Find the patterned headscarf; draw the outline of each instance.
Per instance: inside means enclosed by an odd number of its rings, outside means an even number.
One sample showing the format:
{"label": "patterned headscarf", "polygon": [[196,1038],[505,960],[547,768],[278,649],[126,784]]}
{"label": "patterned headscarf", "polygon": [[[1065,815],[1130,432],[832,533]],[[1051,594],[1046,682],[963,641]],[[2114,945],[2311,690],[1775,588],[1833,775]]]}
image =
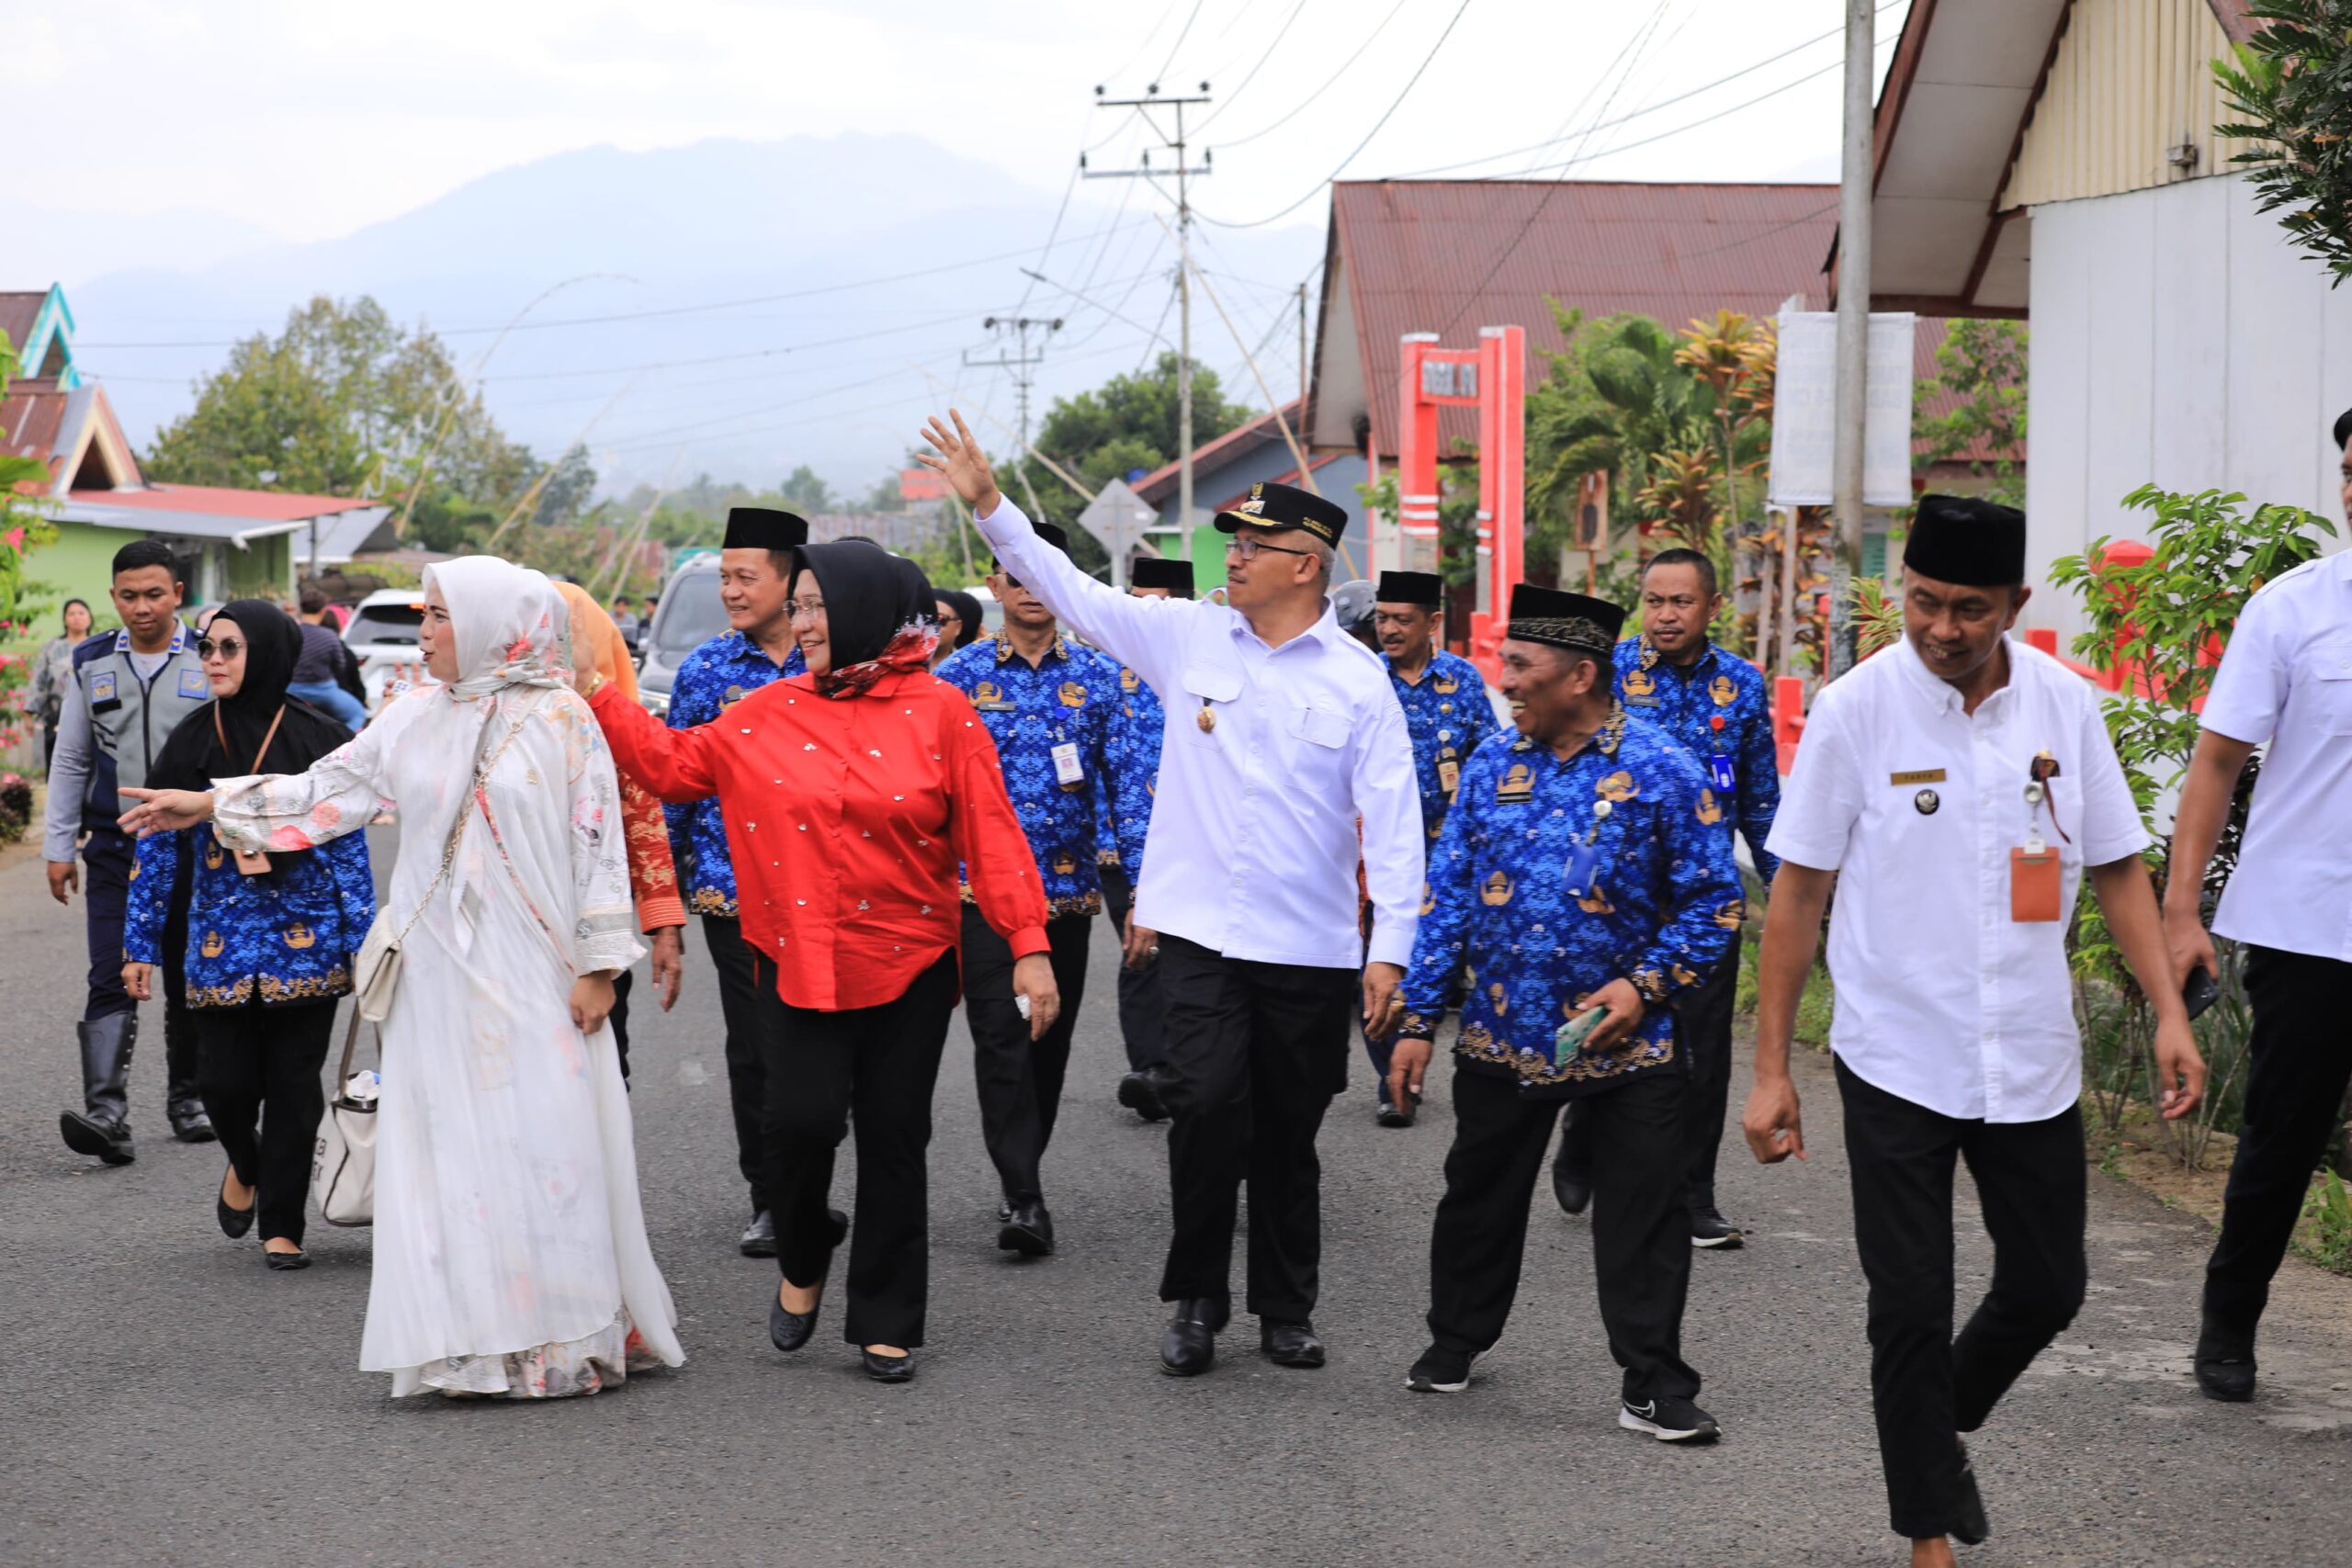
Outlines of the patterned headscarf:
{"label": "patterned headscarf", "polygon": [[425,567],[423,579],[428,590],[437,586],[447,607],[457,648],[458,678],[449,688],[452,695],[468,698],[490,694],[510,685],[560,687],[569,664],[561,648],[563,606],[546,576],[495,557],[473,555]]}

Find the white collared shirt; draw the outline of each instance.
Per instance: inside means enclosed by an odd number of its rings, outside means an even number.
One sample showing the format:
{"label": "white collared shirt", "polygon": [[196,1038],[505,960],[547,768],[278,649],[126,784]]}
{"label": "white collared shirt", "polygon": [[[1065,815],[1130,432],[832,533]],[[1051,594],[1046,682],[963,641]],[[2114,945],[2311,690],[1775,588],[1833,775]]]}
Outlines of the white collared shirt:
{"label": "white collared shirt", "polygon": [[[1409,963],[1424,873],[1421,821],[1408,730],[1381,659],[1340,630],[1328,600],[1315,626],[1276,648],[1259,638],[1238,611],[1205,601],[1130,597],[1085,575],[1060,551],[1040,542],[1023,513],[1008,498],[978,527],[1014,577],[1069,627],[1132,669],[1161,696],[1166,716],[1159,770],[1133,919],[1145,928],[1182,937],[1234,959],[1355,970],[1365,961]],[[1375,922],[1367,954],[1358,933],[1358,818],[1362,819],[1361,857]]]}
{"label": "white collared shirt", "polygon": [[[2098,689],[2048,656],[2008,638],[2009,681],[1967,715],[1958,692],[1928,670],[1906,637],[1821,691],[1809,716],[1767,848],[1798,865],[1838,872],[1827,952],[1835,995],[1831,1047],[1849,1068],[1875,1087],[1949,1117],[2000,1122],[2039,1122],[2064,1112],[2078,1097],[2080,1055],[2064,944],[2084,869],[2138,853],[2150,840],[2101,717]],[[2010,852],[2038,831],[2062,857],[2061,919],[2023,924],[2010,919]],[[2045,807],[2030,814],[2023,791],[2041,751],[2059,764]]]}
{"label": "white collared shirt", "polygon": [[2254,794],[2238,862],[2216,913],[2212,930],[2232,940],[2342,961],[2352,961],[2352,551],[2311,561],[2273,580],[2254,594],[2240,615],[2201,714],[2203,728],[2246,743],[2269,742]]}

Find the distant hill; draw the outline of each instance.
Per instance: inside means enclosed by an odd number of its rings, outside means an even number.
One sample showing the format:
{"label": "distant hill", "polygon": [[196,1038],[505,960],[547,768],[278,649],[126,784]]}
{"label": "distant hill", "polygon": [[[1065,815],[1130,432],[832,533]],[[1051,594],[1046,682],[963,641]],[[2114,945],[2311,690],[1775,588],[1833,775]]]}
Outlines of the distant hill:
{"label": "distant hill", "polygon": [[[155,265],[66,278],[87,368],[104,382],[137,443],[189,404],[188,383],[225,356],[216,341],[281,324],[287,309],[312,294],[373,294],[400,320],[430,321],[469,362],[517,310],[552,285],[590,274],[539,305],[487,364],[492,406],[511,432],[552,454],[597,419],[588,442],[610,484],[703,472],[767,482],[804,461],[838,487],[861,491],[900,457],[919,412],[944,399],[910,362],[961,382],[977,401],[991,374],[959,367],[963,351],[995,356],[981,318],[1008,311],[1032,286],[1022,274],[1052,227],[1059,195],[912,136],[845,135],[756,142],[727,140],[639,153],[605,147],[565,152],[481,176],[414,210],[333,241],[248,246],[232,220],[187,212],[115,221],[91,254],[152,255]],[[1068,319],[1039,378],[1039,400],[1133,367],[1167,298],[1168,243],[1150,214],[1166,204],[1138,186],[1122,212],[1090,184],[1078,189],[1047,272],[1141,324],[1103,326],[1102,314],[1039,285],[1025,312]],[[1253,340],[1276,323],[1279,280],[1305,277],[1323,245],[1319,220],[1294,229],[1216,237],[1206,265],[1260,282],[1219,287]],[[1204,300],[1193,318],[1199,357],[1231,375],[1242,359]],[[780,300],[762,298],[934,268],[1004,253],[1026,254],[899,281]],[[1271,332],[1271,354],[1286,368],[1295,357],[1295,328]],[[1013,400],[999,372],[992,402],[1009,422]],[[1288,396],[1296,373],[1268,366],[1279,394]],[[637,318],[554,328],[560,320],[616,315]],[[1261,403],[1245,373],[1233,393]],[[755,299],[722,310],[679,309]],[[705,360],[630,374],[624,367]],[[678,440],[707,436],[679,457]]]}

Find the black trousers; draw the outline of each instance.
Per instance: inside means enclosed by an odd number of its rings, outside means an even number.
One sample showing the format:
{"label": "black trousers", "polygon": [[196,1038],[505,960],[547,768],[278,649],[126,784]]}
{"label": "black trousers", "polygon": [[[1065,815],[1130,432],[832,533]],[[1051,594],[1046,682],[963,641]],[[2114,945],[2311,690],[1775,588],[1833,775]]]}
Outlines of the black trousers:
{"label": "black trousers", "polygon": [[[1840,1061],[1837,1066],[1852,1184],[1858,1251],[1867,1280],[1873,1403],[1893,1529],[1912,1540],[1948,1534],[1955,1518],[1961,1464],[1955,1434],[1975,1431],[2032,1359],[2075,1318],[2086,1291],[2085,1143],[2078,1106],[2042,1122],[1999,1124],[1945,1116],[1865,1083]],[[1953,1177],[1958,1157],[1968,1163],[1996,1252],[1990,1291],[1954,1339]]]}
{"label": "black trousers", "polygon": [[[1131,1070],[1139,1071],[1165,1064],[1164,1023],[1159,964],[1148,959],[1140,967],[1129,968],[1122,963],[1118,972],[1118,1010],[1125,1050]],[[1100,870],[1106,910],[1115,940],[1123,944],[1135,894],[1122,866],[1107,865]]]}
{"label": "black trousers", "polygon": [[192,1022],[198,1047],[202,1102],[240,1182],[256,1189],[260,1237],[283,1237],[300,1245],[303,1238],[313,1150],[325,1102],[321,1078],[337,1010],[333,1000],[266,1006],[255,1001],[240,1007],[192,1010]]}
{"label": "black trousers", "polygon": [[[1690,1269],[1691,1242],[1680,1190],[1682,1075],[1653,1072],[1577,1100],[1575,1105],[1598,1169],[1591,1226],[1599,1310],[1627,1400],[1641,1404],[1660,1396],[1695,1397],[1702,1381],[1680,1355],[1680,1333]],[[1557,1100],[1528,1099],[1511,1078],[1457,1066],[1452,1089],[1456,1132],[1444,1166],[1446,1188],[1437,1211],[1430,1247],[1431,1303],[1428,1320],[1436,1345],[1470,1355],[1489,1350],[1502,1334],[1520,1281],[1531,1201],[1559,1106]]]}
{"label": "black trousers", "polygon": [[[1732,1038],[1739,956],[1736,943],[1700,981],[1674,999],[1677,1032],[1688,1058],[1682,1134],[1685,1159],[1685,1194],[1691,1215],[1715,1212],[1715,1176],[1725,1122],[1732,1074]],[[1593,1165],[1589,1138],[1584,1134],[1579,1104],[1572,1101],[1564,1116],[1558,1161],[1561,1168],[1589,1184]]]}
{"label": "black trousers", "polygon": [[629,1004],[634,984],[634,969],[623,969],[616,976],[614,983],[615,999],[608,1020],[614,1032],[621,1074],[627,1088],[629,1078],[628,1031]]}
{"label": "black trousers", "polygon": [[753,1213],[772,1209],[764,1171],[766,1140],[763,1124],[765,1102],[762,1039],[763,997],[774,1001],[775,971],[771,964],[764,987],[754,977],[755,955],[742,940],[739,919],[706,914],[700,918],[707,946],[716,972],[725,1033],[723,1050],[739,1156],[739,1170],[749,1187]]}
{"label": "black trousers", "polygon": [[[85,921],[89,963],[85,1022],[135,1010],[136,1005],[122,983],[124,933],[130,874],[135,860],[135,841],[119,831],[92,830],[84,843]],[[198,1101],[198,1051],[186,1000],[183,969],[187,940],[187,915],[194,858],[183,839],[174,896],[160,942],[168,1103],[175,1116]]]}
{"label": "black trousers", "polygon": [[957,988],[957,958],[945,952],[897,998],[878,1006],[830,1012],[790,1007],[776,994],[776,965],[753,958],[766,1096],[763,1187],[772,1197],[781,1274],[795,1285],[814,1285],[824,1278],[835,1242],[827,1207],[837,1150],[854,1122],[856,1134],[856,1200],[846,1286],[845,1340],[913,1348],[923,1343],[927,1280],[927,1150],[932,1134],[932,1098]]}
{"label": "black trousers", "polygon": [[967,904],[962,910],[962,947],[966,1016],[974,1047],[974,1073],[984,1141],[1008,1201],[1042,1198],[1041,1164],[1054,1129],[1070,1055],[1072,1036],[1083,997],[1093,916],[1080,913],[1050,919],[1046,929],[1061,1009],[1055,1023],[1033,1042],[1028,1021],[1017,1010],[1012,981],[1014,958],[1006,941],[989,927],[976,906]]}
{"label": "black trousers", "polygon": [[1353,970],[1233,960],[1191,941],[1162,932],[1160,964],[1170,1085],[1162,1093],[1172,1118],[1169,1141],[1173,1229],[1161,1284],[1161,1300],[1227,1300],[1239,1187],[1247,1179],[1250,1197],[1246,1310],[1275,1321],[1302,1322],[1310,1318],[1318,1291],[1320,1166],[1314,1144],[1329,1102],[1345,1084],[1351,1010],[1360,981]]}
{"label": "black trousers", "polygon": [[2227,1183],[2222,1226],[2208,1265],[2203,1308],[2222,1325],[2251,1336],[2267,1303],[2269,1288],[2301,1214],[2309,1183],[2335,1127],[2352,1068],[2352,963],[2251,945],[2247,953],[2246,984],[2254,1016],[2242,1130]]}

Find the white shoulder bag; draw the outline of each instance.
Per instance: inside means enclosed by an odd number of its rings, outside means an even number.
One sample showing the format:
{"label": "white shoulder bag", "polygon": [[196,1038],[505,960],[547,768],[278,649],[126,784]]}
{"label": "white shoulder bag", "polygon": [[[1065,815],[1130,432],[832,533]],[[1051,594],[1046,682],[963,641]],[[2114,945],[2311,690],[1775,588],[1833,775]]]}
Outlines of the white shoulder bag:
{"label": "white shoulder bag", "polygon": [[336,1089],[324,1112],[316,1135],[310,1191],[322,1216],[332,1225],[365,1226],[372,1224],[379,1075],[352,1075],[352,1062],[363,1016],[355,1007],[336,1077]]}
{"label": "white shoulder bag", "polygon": [[[380,1025],[389,1018],[402,970],[401,946],[451,870],[467,825],[492,768],[523,727],[536,703],[526,702],[495,750],[480,760],[473,773],[468,795],[454,820],[435,874],[409,919],[395,926],[390,908],[379,908],[351,965],[356,1017]],[[485,723],[481,744],[487,747],[494,720]]]}

